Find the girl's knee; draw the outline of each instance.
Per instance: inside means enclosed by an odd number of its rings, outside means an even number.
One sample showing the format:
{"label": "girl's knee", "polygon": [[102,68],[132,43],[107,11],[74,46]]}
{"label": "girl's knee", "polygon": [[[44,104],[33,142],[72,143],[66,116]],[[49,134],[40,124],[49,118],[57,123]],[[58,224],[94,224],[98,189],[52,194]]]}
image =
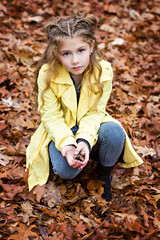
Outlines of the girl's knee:
{"label": "girl's knee", "polygon": [[122,153],[124,147],[125,137],[125,133],[123,129],[120,125],[115,123],[110,122],[108,123],[102,124],[99,130],[99,141],[100,145],[99,156],[99,162],[105,166],[110,167],[114,166],[117,162],[119,158]]}
{"label": "girl's knee", "polygon": [[112,122],[107,122],[102,124],[101,125],[101,126],[99,130],[99,136],[103,142],[107,144],[111,144],[116,146],[124,144],[125,138],[125,133],[123,129],[119,124]]}

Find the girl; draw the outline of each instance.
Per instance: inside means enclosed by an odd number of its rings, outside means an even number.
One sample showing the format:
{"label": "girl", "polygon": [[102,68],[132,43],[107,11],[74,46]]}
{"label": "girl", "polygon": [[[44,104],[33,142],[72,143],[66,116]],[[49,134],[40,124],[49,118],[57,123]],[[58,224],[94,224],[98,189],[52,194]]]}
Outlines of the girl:
{"label": "girl", "polygon": [[119,162],[120,166],[128,168],[142,164],[142,160],[133,149],[126,133],[118,121],[114,119],[105,111],[106,105],[111,93],[113,75],[111,66],[109,62],[103,60],[97,49],[97,43],[94,35],[94,31],[96,27],[96,19],[92,16],[79,12],[73,18],[65,17],[57,18],[51,21],[46,27],[49,42],[39,66],[37,83],[38,85],[38,102],[41,119],[41,123],[32,138],[27,150],[27,167],[29,170],[28,182],[30,191],[36,184],[42,185],[46,183],[49,175],[49,158],[51,161],[54,173],[65,179],[73,179],[82,171],[87,164],[90,157],[95,158],[98,162],[97,170],[98,178],[104,182],[104,192],[102,197],[107,201],[111,200],[111,177],[110,173],[114,166]]}

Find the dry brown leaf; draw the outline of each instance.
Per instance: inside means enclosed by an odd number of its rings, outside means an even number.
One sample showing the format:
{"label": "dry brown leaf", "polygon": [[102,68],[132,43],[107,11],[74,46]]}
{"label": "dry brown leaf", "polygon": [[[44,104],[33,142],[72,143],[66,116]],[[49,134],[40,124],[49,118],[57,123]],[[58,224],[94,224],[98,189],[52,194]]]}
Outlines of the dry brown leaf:
{"label": "dry brown leaf", "polygon": [[22,192],[25,186],[20,186],[17,184],[18,185],[12,184],[4,184],[0,179],[0,184],[4,190],[6,194],[10,200],[13,200],[14,198],[17,194]]}
{"label": "dry brown leaf", "polygon": [[152,156],[156,154],[155,150],[153,148],[149,148],[145,146],[146,147],[138,146],[134,146],[135,149],[137,149],[137,153],[142,154],[142,157],[148,156],[148,155]]}
{"label": "dry brown leaf", "polygon": [[5,166],[12,160],[13,160],[13,158],[6,155],[4,155],[0,153],[0,165]]}
{"label": "dry brown leaf", "polygon": [[86,224],[83,223],[83,221],[80,221],[77,226],[74,230],[79,233],[85,235],[83,234],[87,234],[87,232],[85,231],[87,228]]}
{"label": "dry brown leaf", "polygon": [[100,26],[100,30],[103,31],[114,33],[115,32],[115,28],[110,26],[109,24],[104,24]]}
{"label": "dry brown leaf", "polygon": [[29,201],[25,201],[27,202],[23,202],[21,205],[23,212],[27,213],[28,215],[33,216],[33,212],[32,214],[33,210],[33,207]]}
{"label": "dry brown leaf", "polygon": [[39,185],[38,185],[34,188],[33,193],[34,194],[36,194],[36,198],[37,202],[40,202],[41,198],[45,195],[46,189],[46,185],[41,186]]}
{"label": "dry brown leaf", "polygon": [[89,229],[94,228],[96,228],[98,225],[95,221],[82,215],[81,213],[80,215],[80,219],[84,221],[87,225]]}
{"label": "dry brown leaf", "polygon": [[90,194],[99,199],[103,193],[104,192],[104,188],[102,187],[103,183],[103,182],[97,179],[93,179],[89,180],[89,181],[87,185],[87,189],[89,190]]}
{"label": "dry brown leaf", "polygon": [[27,114],[23,113],[18,114],[15,112],[9,112],[7,116],[8,120],[8,123],[12,125],[13,127],[15,126],[19,126],[25,128],[25,127],[28,128],[35,128],[36,126],[34,121],[30,120],[29,116]]}
{"label": "dry brown leaf", "polygon": [[135,219],[139,218],[134,214],[122,213],[114,212],[114,215],[119,217],[123,219],[127,217],[129,219],[137,220]]}
{"label": "dry brown leaf", "polygon": [[23,202],[21,205],[22,211],[24,211],[17,216],[21,216],[23,219],[23,223],[27,223],[28,227],[30,225],[30,221],[28,220],[32,217],[35,217],[35,214],[33,214],[33,207],[30,202],[31,201],[25,201],[27,202]]}
{"label": "dry brown leaf", "polygon": [[62,201],[61,193],[59,189],[55,184],[54,182],[49,181],[49,182],[46,186],[46,191],[44,197],[44,201],[46,201],[47,205],[51,208],[55,206],[55,205],[59,205]]}
{"label": "dry brown leaf", "polygon": [[31,230],[36,227],[35,225],[27,226],[21,223],[20,222],[18,227],[13,227],[12,225],[12,228],[14,228],[16,232],[17,233],[14,233],[11,235],[10,236],[8,239],[9,240],[27,240],[32,237],[38,237],[38,235],[34,232]]}
{"label": "dry brown leaf", "polygon": [[156,228],[160,228],[160,220],[156,217],[158,216],[155,216],[153,221]]}
{"label": "dry brown leaf", "polygon": [[159,117],[158,116],[160,117],[160,104],[155,104],[151,102],[147,104],[146,109],[146,113],[148,118],[155,116]]}

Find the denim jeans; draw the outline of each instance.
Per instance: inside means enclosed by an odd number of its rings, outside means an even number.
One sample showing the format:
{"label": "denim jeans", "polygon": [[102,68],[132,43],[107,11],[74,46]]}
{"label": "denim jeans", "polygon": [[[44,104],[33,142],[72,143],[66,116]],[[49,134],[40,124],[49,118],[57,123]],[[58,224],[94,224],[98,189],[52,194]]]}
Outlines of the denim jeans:
{"label": "denim jeans", "polygon": [[[104,167],[111,167],[115,165],[118,161],[122,161],[122,154],[124,146],[125,138],[125,134],[121,126],[115,123],[111,122],[106,122],[101,124],[99,129],[98,132],[98,138],[97,142],[93,147],[90,153],[90,157],[95,160],[96,160],[101,163]],[[72,179],[76,177],[82,170],[80,170],[77,168],[73,168],[69,166],[67,161],[66,158],[63,158],[60,151],[56,149],[55,144],[52,140],[48,147],[49,155],[52,165],[54,173],[65,179]],[[75,134],[75,128],[72,129],[73,133]]]}

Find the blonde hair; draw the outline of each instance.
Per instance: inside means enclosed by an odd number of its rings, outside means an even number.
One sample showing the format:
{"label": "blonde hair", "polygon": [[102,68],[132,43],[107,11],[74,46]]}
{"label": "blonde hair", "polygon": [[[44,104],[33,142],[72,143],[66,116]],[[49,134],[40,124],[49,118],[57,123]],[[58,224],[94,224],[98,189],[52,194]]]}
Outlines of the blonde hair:
{"label": "blonde hair", "polygon": [[[102,54],[98,51],[97,46],[97,42],[95,37],[94,32],[96,28],[97,22],[95,17],[91,15],[87,15],[85,11],[79,11],[72,17],[58,17],[50,21],[45,27],[45,31],[47,34],[49,41],[48,45],[41,60],[38,65],[37,72],[37,78],[40,69],[43,64],[47,63],[49,67],[47,73],[46,82],[47,86],[42,93],[41,97],[44,102],[44,92],[48,89],[50,85],[50,81],[51,77],[56,77],[58,74],[57,70],[60,63],[58,58],[58,54],[62,41],[67,37],[72,37],[76,36],[80,37],[89,44],[92,44],[94,41],[94,48],[90,57],[90,61],[89,65],[87,69],[87,78],[90,84],[90,87],[92,91],[91,75],[93,75],[97,83],[99,90],[101,96],[103,92],[103,87],[100,81],[101,73],[102,73],[102,69],[99,63],[102,58]],[[99,73],[96,77],[95,70],[97,68]],[[35,88],[38,92],[37,80]]]}

